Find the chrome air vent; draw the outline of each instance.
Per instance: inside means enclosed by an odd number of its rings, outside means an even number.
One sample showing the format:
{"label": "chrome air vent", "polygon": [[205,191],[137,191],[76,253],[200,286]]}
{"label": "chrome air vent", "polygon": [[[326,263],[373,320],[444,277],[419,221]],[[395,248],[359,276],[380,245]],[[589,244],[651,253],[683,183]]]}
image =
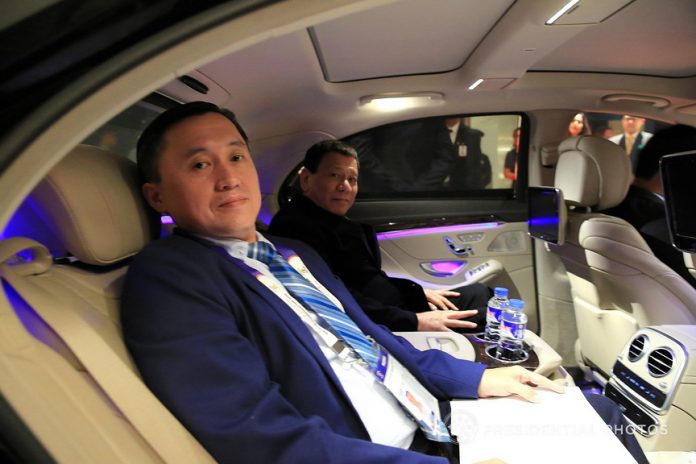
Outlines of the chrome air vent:
{"label": "chrome air vent", "polygon": [[650,352],[647,362],[647,368],[650,374],[654,377],[662,377],[668,374],[672,370],[674,361],[674,354],[672,350],[668,348],[659,348]]}
{"label": "chrome air vent", "polygon": [[647,346],[649,340],[647,335],[641,334],[636,337],[632,340],[628,350],[628,357],[629,361],[634,362],[640,359],[643,355]]}

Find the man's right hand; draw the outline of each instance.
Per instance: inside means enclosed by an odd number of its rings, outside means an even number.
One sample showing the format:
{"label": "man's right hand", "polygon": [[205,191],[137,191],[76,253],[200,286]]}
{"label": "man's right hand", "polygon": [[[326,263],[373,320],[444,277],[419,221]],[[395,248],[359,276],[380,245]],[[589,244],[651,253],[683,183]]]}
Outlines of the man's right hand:
{"label": "man's right hand", "polygon": [[453,331],[452,328],[474,328],[478,325],[473,322],[460,320],[471,317],[477,314],[477,310],[448,311],[437,310],[417,313],[418,323],[417,331]]}

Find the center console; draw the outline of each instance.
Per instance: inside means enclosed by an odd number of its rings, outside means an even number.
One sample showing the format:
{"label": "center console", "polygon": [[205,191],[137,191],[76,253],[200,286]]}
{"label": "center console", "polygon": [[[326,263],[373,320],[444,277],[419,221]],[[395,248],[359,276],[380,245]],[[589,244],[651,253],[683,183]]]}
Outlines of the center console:
{"label": "center console", "polygon": [[457,358],[472,361],[481,362],[491,367],[497,367],[518,364],[533,371],[556,380],[564,380],[566,384],[572,384],[572,378],[561,365],[563,359],[556,351],[541,338],[531,331],[525,330],[525,343],[530,349],[529,358],[523,362],[513,363],[503,363],[487,355],[485,351],[485,344],[476,336],[472,334],[463,335],[453,332],[395,332],[395,335],[405,338],[415,347],[421,350],[434,349],[444,351]]}
{"label": "center console", "polygon": [[668,325],[643,328],[636,332],[619,354],[613,367],[611,377],[605,388],[604,394],[619,404],[626,417],[638,432],[636,436],[645,451],[679,451],[696,450],[696,325]]}

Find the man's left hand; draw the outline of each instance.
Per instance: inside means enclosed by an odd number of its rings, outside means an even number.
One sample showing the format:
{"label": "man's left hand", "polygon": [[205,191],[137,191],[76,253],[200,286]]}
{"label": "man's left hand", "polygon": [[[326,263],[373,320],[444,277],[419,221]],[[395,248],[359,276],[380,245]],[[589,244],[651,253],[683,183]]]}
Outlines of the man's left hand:
{"label": "man's left hand", "polygon": [[438,289],[439,290],[427,289],[424,288],[423,290],[431,310],[450,310],[457,311],[460,309],[452,303],[447,297],[456,297],[460,295],[458,292]]}
{"label": "man's left hand", "polygon": [[564,393],[566,388],[541,375],[530,371],[520,366],[507,367],[488,369],[485,370],[481,379],[478,390],[479,397],[483,398],[490,397],[501,397],[516,394],[528,401],[533,402],[537,402],[537,396],[533,387],[541,387],[559,393]]}

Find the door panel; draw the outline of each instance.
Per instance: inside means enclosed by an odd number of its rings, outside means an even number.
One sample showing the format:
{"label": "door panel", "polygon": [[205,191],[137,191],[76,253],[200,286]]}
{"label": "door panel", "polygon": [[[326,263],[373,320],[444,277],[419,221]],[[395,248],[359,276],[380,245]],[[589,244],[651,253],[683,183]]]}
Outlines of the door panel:
{"label": "door panel", "polygon": [[411,279],[426,287],[435,288],[453,288],[477,282],[493,287],[503,286],[509,289],[511,297],[524,299],[529,320],[528,329],[537,332],[538,325],[531,239],[527,235],[527,222],[484,222],[477,223],[406,229],[379,233],[378,237],[383,258],[383,269],[391,276]]}

